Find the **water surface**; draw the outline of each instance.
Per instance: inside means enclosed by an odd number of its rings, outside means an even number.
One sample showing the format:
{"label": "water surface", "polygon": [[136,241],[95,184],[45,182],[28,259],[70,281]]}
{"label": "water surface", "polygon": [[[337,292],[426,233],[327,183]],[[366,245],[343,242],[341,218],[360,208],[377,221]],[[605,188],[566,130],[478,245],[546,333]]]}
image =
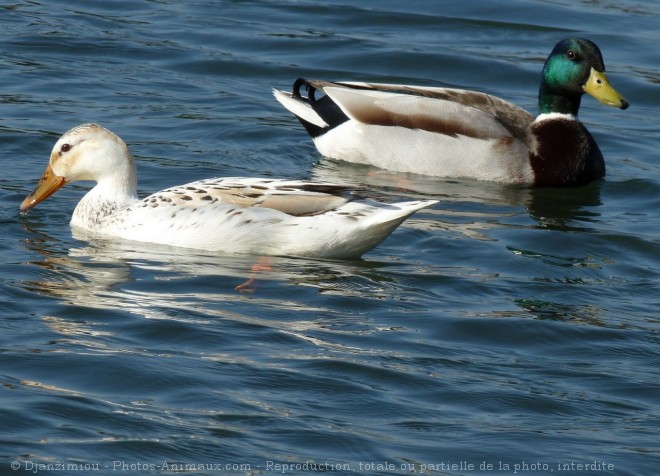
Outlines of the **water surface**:
{"label": "water surface", "polygon": [[[0,473],[67,474],[81,468],[89,474],[282,474],[336,473],[473,475],[526,474],[651,475],[658,468],[660,250],[659,73],[660,9],[653,1],[364,2],[358,1],[136,1],[22,1],[1,5],[0,143],[2,148],[0,266],[0,427]],[[271,88],[289,88],[296,77],[411,83],[468,88],[493,93],[535,112],[539,73],[545,57],[559,38],[588,37],[601,45],[611,82],[633,105],[623,112],[584,98],[581,115],[605,154],[609,173],[605,181],[570,190],[542,190],[396,174],[320,158],[300,125],[272,99]],[[79,123],[97,121],[126,139],[138,162],[140,194],[211,176],[269,176],[329,180],[366,186],[372,196],[386,200],[437,198],[441,203],[416,215],[360,261],[326,261],[213,254],[72,237],[68,224],[72,209],[89,184],[69,185],[24,217],[17,206],[33,188],[59,135]],[[237,293],[234,288],[254,277],[253,293]]]}

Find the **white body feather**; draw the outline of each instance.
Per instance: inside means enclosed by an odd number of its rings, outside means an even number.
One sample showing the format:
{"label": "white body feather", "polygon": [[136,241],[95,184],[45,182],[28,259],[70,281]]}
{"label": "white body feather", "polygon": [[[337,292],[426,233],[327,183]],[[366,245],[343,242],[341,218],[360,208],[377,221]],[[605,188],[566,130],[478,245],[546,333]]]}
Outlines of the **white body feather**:
{"label": "white body feather", "polygon": [[511,160],[521,156],[526,157],[528,148],[517,140],[510,144],[518,153],[511,154],[511,148],[499,150],[497,139],[477,139],[461,135],[454,137],[421,130],[362,124],[355,121],[348,121],[313,140],[319,152],[326,157],[371,165],[397,172],[412,173],[442,177],[458,177],[512,183],[529,183],[533,181],[533,172],[527,160]]}
{"label": "white body feather", "polygon": [[[337,207],[315,215],[305,216],[294,216],[279,210],[257,206],[242,206],[220,201],[205,201],[198,197],[218,186],[237,187],[250,186],[287,188],[287,197],[296,200],[314,199],[316,194],[295,188],[314,184],[281,180],[245,178],[206,179],[154,194],[117,210],[100,220],[93,213],[98,212],[100,203],[92,192],[82,199],[73,215],[71,226],[102,234],[130,240],[151,242],[174,246],[228,252],[276,255],[311,256],[321,258],[343,258],[358,257],[381,242],[410,215],[419,209],[432,205],[436,201],[416,201],[388,205],[376,202],[369,203],[342,200]],[[192,200],[182,201],[180,193],[185,193],[187,188],[194,188],[201,193],[188,193]]]}

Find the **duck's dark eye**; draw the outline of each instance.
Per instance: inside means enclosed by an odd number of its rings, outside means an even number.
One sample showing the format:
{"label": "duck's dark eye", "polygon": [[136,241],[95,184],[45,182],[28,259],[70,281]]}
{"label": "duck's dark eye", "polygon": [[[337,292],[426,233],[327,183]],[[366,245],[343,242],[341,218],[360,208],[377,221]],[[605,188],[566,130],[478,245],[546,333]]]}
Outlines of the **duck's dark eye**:
{"label": "duck's dark eye", "polygon": [[62,153],[70,151],[71,147],[71,145],[67,143],[66,143],[62,145],[60,149],[60,153],[61,151]]}
{"label": "duck's dark eye", "polygon": [[568,50],[566,54],[567,56],[570,60],[575,60],[577,55],[576,54],[573,50]]}

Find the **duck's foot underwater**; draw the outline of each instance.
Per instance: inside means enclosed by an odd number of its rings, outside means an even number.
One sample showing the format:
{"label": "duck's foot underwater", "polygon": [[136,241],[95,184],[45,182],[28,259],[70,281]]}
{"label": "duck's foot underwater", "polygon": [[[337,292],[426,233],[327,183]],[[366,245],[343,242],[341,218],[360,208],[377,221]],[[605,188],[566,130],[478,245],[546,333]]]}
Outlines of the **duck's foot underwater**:
{"label": "duck's foot underwater", "polygon": [[270,257],[263,256],[258,258],[258,262],[251,266],[251,274],[248,280],[241,284],[236,286],[235,290],[242,293],[254,293],[258,286],[258,277],[259,273],[272,270],[271,261]]}

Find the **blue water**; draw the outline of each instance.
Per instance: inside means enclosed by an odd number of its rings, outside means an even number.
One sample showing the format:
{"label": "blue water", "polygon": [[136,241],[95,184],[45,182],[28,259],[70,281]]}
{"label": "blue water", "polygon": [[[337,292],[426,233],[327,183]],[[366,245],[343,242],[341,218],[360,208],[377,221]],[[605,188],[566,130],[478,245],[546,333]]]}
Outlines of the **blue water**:
{"label": "blue water", "polygon": [[[660,6],[652,0],[451,2],[445,1],[124,1],[102,2],[51,0],[0,4],[0,139],[2,171],[0,178],[0,474],[368,474],[505,475],[509,474],[658,475],[660,391],[660,166],[658,161],[660,89]],[[381,81],[470,88],[496,94],[535,112],[539,73],[545,57],[559,38],[588,37],[601,45],[611,82],[632,103],[628,111],[613,110],[585,97],[580,115],[600,144],[609,167],[606,181],[571,190],[541,190],[398,174],[321,159],[298,122],[272,98],[271,87],[287,89],[299,75],[320,79]],[[211,176],[273,176],[361,184],[383,200],[436,197],[441,203],[417,214],[377,248],[356,261],[323,261],[200,253],[124,243],[76,241],[67,225],[72,211],[89,184],[71,184],[23,217],[17,207],[38,181],[55,139],[69,128],[86,121],[98,121],[124,138],[138,160],[140,194]],[[237,293],[235,286],[256,277],[253,293]]]}

